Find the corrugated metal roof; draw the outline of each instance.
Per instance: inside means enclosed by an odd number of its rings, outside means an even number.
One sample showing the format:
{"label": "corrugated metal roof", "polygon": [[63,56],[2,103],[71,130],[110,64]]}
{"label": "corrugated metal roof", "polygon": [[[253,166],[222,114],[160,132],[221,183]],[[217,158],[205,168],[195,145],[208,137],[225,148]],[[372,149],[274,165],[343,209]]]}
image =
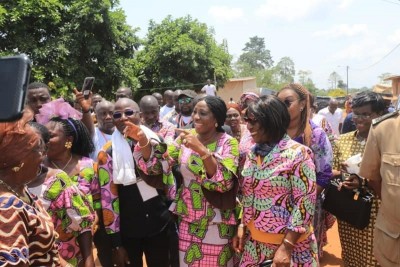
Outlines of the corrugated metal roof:
{"label": "corrugated metal roof", "polygon": [[255,77],[242,77],[238,78],[232,78],[227,81],[233,82],[240,81],[244,81],[253,80],[257,78]]}

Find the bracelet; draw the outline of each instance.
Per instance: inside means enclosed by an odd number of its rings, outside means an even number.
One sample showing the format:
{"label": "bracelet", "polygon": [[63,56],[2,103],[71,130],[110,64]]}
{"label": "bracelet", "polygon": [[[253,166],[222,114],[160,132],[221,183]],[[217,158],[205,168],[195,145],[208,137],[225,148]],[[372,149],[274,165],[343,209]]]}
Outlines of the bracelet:
{"label": "bracelet", "polygon": [[113,248],[113,250],[119,250],[121,248],[119,246],[115,246],[117,247]]}
{"label": "bracelet", "polygon": [[208,158],[212,156],[212,155],[209,150],[208,151],[205,155],[201,156],[201,160],[203,160],[203,161]]}
{"label": "bracelet", "polygon": [[237,234],[238,238],[242,239],[244,236],[245,231],[245,227],[243,223],[239,224],[238,227]]}
{"label": "bracelet", "polygon": [[139,141],[137,144],[139,148],[143,148],[149,145],[150,140],[149,138],[147,142],[144,146],[140,146],[140,145]]}
{"label": "bracelet", "polygon": [[289,240],[285,238],[283,241],[284,244],[287,244],[291,246],[292,248],[295,247],[295,244],[290,241]]}

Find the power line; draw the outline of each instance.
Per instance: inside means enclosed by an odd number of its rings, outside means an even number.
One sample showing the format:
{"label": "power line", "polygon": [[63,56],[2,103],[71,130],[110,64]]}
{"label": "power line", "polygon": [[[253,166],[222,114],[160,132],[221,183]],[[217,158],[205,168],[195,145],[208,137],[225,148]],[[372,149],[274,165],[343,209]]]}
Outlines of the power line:
{"label": "power line", "polygon": [[357,69],[351,68],[354,70],[361,71],[366,70],[378,64],[382,61],[397,49],[400,45],[400,43],[398,44],[388,53],[379,60],[371,65],[367,67],[359,69]]}

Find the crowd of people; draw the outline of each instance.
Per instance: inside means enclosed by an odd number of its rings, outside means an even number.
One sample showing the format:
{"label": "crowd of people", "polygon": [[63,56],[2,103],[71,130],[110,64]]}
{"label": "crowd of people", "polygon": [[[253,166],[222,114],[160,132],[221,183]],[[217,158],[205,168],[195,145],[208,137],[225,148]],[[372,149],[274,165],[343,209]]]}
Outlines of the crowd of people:
{"label": "crowd of people", "polygon": [[[337,219],[344,266],[351,267],[400,266],[400,211],[398,207],[400,182],[398,168],[400,164],[400,150],[395,140],[400,130],[397,110],[389,113],[387,104],[378,93],[363,91],[348,98],[344,110],[339,109],[337,100],[331,99],[328,106],[318,112],[314,98],[304,86],[294,83],[285,85],[274,95],[263,96],[250,92],[244,93],[236,102],[232,99],[226,103],[217,95],[217,89],[209,81],[198,93],[188,89],[153,93],[134,100],[131,88],[121,87],[115,93],[115,99],[107,99],[98,94],[85,98],[81,92],[74,90],[75,99],[72,104],[61,98],[52,99],[47,84],[36,82],[29,84],[23,117],[17,121],[0,123],[0,238],[0,266],[94,266],[94,244],[100,264],[105,267],[144,266],[143,257],[148,267],[207,266],[319,266],[327,240],[326,233],[337,218],[323,209],[324,193],[332,179],[347,173],[346,160],[360,152],[363,156],[360,172],[346,177],[341,186],[351,190],[362,186],[374,195],[369,225],[361,230],[342,220]],[[349,115],[352,123],[346,128],[345,123]]]}

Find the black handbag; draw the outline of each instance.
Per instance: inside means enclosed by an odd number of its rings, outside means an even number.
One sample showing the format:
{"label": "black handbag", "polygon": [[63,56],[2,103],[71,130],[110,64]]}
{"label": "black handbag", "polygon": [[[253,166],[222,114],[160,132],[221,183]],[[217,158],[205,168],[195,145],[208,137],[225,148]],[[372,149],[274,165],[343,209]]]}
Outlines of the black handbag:
{"label": "black handbag", "polygon": [[355,190],[351,190],[341,187],[340,192],[338,189],[342,180],[341,178],[333,178],[330,182],[329,187],[325,191],[325,199],[323,203],[323,208],[327,211],[334,215],[340,220],[344,221],[350,224],[356,228],[361,230],[368,226],[370,220],[372,203],[374,195],[360,187]]}

